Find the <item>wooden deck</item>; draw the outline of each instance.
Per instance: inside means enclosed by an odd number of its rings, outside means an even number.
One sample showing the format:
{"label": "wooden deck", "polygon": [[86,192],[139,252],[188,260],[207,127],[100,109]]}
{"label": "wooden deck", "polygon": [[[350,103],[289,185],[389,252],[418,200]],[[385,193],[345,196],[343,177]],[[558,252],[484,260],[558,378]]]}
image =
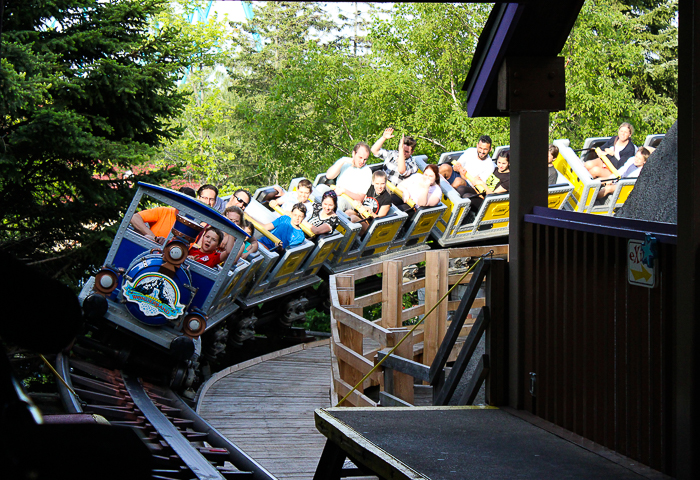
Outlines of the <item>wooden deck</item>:
{"label": "wooden deck", "polygon": [[314,422],[314,409],[321,407],[330,407],[330,388],[331,376],[329,340],[324,340],[283,350],[236,365],[215,374],[202,388],[197,403],[197,412],[214,427],[279,479],[312,479],[325,444],[325,437],[317,431]]}

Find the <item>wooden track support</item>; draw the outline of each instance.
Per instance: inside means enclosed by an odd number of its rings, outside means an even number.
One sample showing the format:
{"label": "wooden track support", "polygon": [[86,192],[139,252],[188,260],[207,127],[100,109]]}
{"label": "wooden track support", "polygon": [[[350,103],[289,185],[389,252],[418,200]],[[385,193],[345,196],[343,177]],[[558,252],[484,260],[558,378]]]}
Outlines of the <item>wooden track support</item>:
{"label": "wooden track support", "polygon": [[[336,275],[336,287],[340,304],[350,311],[358,315],[362,316],[362,308],[354,306],[355,298],[354,275]],[[363,335],[359,332],[345,325],[338,323],[338,329],[341,344],[350,350],[362,356],[363,352]],[[345,379],[350,385],[355,385],[362,379],[363,375],[361,371],[354,367],[348,362],[339,359],[339,367],[341,378]],[[362,384],[357,389],[361,394],[364,390]]]}

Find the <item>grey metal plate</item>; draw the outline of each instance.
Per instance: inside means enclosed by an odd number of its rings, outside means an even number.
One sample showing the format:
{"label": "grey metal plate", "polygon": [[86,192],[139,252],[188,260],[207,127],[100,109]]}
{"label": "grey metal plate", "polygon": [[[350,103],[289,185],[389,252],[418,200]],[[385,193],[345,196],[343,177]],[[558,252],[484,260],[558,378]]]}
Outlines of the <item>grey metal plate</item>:
{"label": "grey metal plate", "polygon": [[411,408],[335,408],[325,410],[337,423],[331,427],[345,428],[350,433],[362,437],[403,464],[433,480],[530,478],[537,479],[553,478],[586,479],[595,478],[636,479],[640,478],[636,473],[565,440],[502,410],[490,408],[447,407]]}

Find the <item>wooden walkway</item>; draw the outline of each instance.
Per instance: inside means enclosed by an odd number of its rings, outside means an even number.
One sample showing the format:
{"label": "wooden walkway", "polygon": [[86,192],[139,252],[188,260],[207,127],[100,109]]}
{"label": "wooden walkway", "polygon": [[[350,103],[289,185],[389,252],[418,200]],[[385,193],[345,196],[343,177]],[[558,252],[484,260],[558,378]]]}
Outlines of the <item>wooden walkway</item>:
{"label": "wooden walkway", "polygon": [[325,444],[325,437],[318,432],[315,426],[313,413],[316,408],[330,407],[330,390],[331,374],[329,340],[324,340],[283,350],[230,367],[214,375],[202,388],[197,403],[197,412],[214,427],[279,479],[312,479]]}

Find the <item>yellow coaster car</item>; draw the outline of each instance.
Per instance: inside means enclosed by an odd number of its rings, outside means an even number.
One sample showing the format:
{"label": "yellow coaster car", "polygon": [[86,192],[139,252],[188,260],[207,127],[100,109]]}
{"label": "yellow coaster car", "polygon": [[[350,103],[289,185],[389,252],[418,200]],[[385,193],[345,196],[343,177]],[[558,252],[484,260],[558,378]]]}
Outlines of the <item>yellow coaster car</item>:
{"label": "yellow coaster car", "polygon": [[[471,201],[461,197],[457,191],[445,181],[441,181],[443,196],[442,202],[448,207],[433,228],[431,233],[441,246],[455,246],[490,238],[508,236],[509,210],[509,193],[487,195],[478,211],[471,211]],[[548,207],[556,209],[560,209],[573,189],[571,184],[565,181],[548,187]],[[442,153],[438,164],[450,163],[460,157],[464,151]],[[509,149],[509,145],[495,148],[494,159],[505,149]],[[418,157],[418,165],[422,170],[426,167],[425,161]]]}

